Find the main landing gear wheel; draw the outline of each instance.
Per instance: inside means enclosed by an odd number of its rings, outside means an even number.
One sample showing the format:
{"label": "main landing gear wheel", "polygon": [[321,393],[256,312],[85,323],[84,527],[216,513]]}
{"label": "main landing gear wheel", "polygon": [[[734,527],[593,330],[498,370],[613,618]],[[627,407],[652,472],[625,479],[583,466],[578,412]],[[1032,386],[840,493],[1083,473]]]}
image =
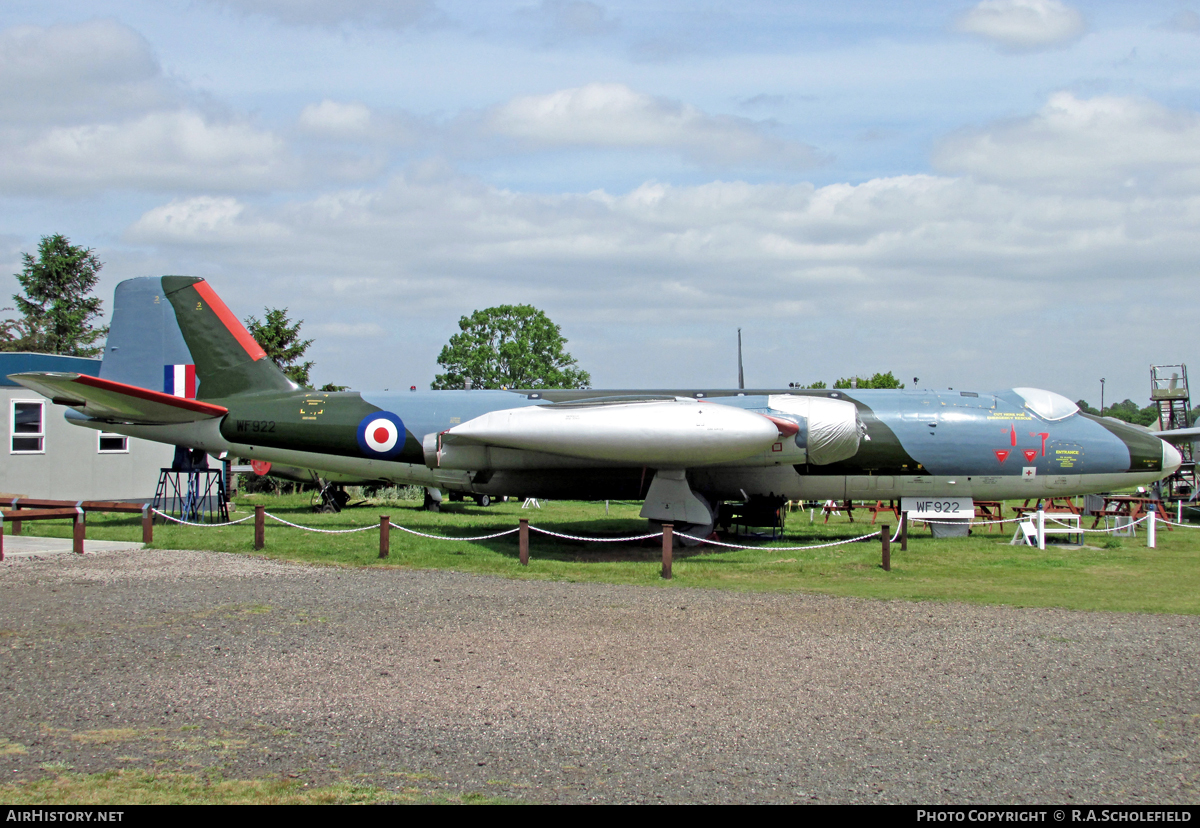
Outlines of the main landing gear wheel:
{"label": "main landing gear wheel", "polygon": [[[716,513],[707,498],[697,493],[695,495],[706,507],[710,516],[708,523],[673,523],[674,548],[693,547],[700,545],[700,541],[691,538],[707,538],[714,530],[716,519]],[[652,531],[661,531],[665,522],[653,519],[649,521]],[[689,538],[680,537],[681,534],[689,535]]]}
{"label": "main landing gear wheel", "polygon": [[338,513],[346,506],[350,499],[342,484],[336,484],[322,483],[320,488],[313,496],[313,507],[315,511],[326,513]]}
{"label": "main landing gear wheel", "polygon": [[482,495],[477,495],[475,499],[477,504],[482,507],[486,507],[490,506],[492,502],[492,498],[486,494],[480,494]]}

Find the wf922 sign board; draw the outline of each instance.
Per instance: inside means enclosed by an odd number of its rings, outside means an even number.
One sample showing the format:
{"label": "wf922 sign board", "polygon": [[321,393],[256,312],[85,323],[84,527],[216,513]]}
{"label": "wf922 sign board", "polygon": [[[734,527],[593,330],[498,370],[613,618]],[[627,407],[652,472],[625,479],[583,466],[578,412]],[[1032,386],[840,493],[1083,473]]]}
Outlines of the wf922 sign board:
{"label": "wf922 sign board", "polygon": [[902,497],[901,502],[901,509],[909,514],[910,519],[926,520],[949,519],[972,519],[976,516],[973,499],[969,497]]}

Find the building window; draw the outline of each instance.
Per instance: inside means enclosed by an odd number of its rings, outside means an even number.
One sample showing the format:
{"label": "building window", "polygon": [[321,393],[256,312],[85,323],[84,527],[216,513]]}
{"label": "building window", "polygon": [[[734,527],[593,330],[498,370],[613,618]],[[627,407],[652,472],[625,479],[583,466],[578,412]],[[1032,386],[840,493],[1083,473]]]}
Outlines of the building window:
{"label": "building window", "polygon": [[21,401],[13,400],[12,405],[11,428],[11,440],[10,447],[11,453],[44,453],[44,401]]}
{"label": "building window", "polygon": [[128,453],[128,437],[119,434],[104,432],[100,432],[98,436],[98,453]]}

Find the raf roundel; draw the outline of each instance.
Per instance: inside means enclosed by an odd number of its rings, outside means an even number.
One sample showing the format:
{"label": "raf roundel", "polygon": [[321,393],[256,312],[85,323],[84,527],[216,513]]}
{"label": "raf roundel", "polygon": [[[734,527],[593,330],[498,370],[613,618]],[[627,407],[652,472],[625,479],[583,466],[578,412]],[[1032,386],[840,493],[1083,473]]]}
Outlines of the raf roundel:
{"label": "raf roundel", "polygon": [[381,411],[369,415],[360,422],[357,431],[357,441],[362,452],[369,457],[390,458],[398,456],[403,449],[406,437],[406,429],[400,418],[389,412]]}

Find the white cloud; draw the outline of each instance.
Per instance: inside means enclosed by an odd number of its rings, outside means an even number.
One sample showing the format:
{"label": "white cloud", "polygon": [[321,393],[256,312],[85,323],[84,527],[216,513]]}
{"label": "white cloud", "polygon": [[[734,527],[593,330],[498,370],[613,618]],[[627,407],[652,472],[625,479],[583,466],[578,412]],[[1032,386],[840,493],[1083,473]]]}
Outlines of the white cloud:
{"label": "white cloud", "polygon": [[76,123],[93,118],[138,113],[172,102],[176,92],[164,81],[159,63],[148,43],[135,31],[112,20],[97,20],[77,24],[42,27],[19,26],[0,31],[0,104],[4,125]]}
{"label": "white cloud", "polygon": [[290,232],[283,225],[248,214],[245,206],[234,198],[203,196],[176,200],[148,211],[126,231],[126,237],[133,243],[151,241],[161,244],[201,244],[207,246],[235,243],[253,243],[254,239],[269,240],[286,238]]}
{"label": "white cloud", "polygon": [[1080,37],[1085,30],[1085,22],[1081,13],[1057,0],[984,0],[957,19],[956,27],[959,31],[984,37],[1010,50],[1034,50],[1063,45]]}
{"label": "white cloud", "polygon": [[[630,313],[630,301],[650,312],[661,303],[636,300],[667,288],[677,295],[676,309],[715,319],[735,307],[757,307],[768,317],[789,298],[805,303],[840,294],[847,279],[870,291],[961,294],[963,278],[1021,282],[1055,273],[1065,282],[1120,277],[1125,263],[1149,254],[1159,261],[1183,253],[1200,239],[1200,188],[1150,205],[1102,197],[1032,196],[1004,186],[965,179],[925,175],[882,178],[855,185],[762,185],[726,181],[687,187],[649,183],[624,194],[539,195],[494,189],[470,178],[413,172],[378,190],[351,190],[250,213],[231,200],[194,201],[152,211],[136,226],[142,243],[171,243],[185,226],[188,243],[204,244],[206,233],[222,246],[234,235],[255,241],[240,251],[237,269],[320,274],[322,288],[336,290],[343,279],[358,292],[363,279],[377,285],[369,301],[401,294],[414,304],[459,302],[465,289],[476,303],[518,291],[547,294],[566,293],[590,313]],[[288,229],[267,239],[256,236],[264,222]]]}
{"label": "white cloud", "polygon": [[400,29],[429,20],[436,14],[436,7],[433,0],[339,0],[335,3],[328,0],[209,0],[216,4],[244,14],[257,14],[276,19],[286,24],[331,27],[347,24],[381,26]]}
{"label": "white cloud", "polygon": [[99,20],[70,25],[12,27],[0,33],[0,192],[47,196],[127,189],[242,192],[303,187],[315,180],[360,180],[376,176],[386,163],[380,151],[365,152],[345,145],[344,141],[368,138],[380,144],[412,141],[403,113],[376,118],[365,105],[327,100],[304,109],[299,124],[304,132],[326,141],[306,144],[300,156],[275,132],[223,111],[210,100],[166,78],[150,46],[139,33],[113,20]]}
{"label": "white cloud", "polygon": [[299,124],[305,130],[313,133],[335,137],[360,137],[370,133],[372,125],[372,112],[366,105],[356,102],[342,103],[326,99],[320,103],[308,105],[302,111],[299,118]]}
{"label": "white cloud", "polygon": [[[374,324],[384,339],[403,342],[404,361],[431,367],[453,321],[473,308],[527,301],[545,309],[564,329],[601,384],[711,383],[715,335],[742,324],[754,342],[769,342],[775,363],[801,372],[782,381],[830,378],[877,366],[880,353],[896,356],[878,369],[903,371],[902,364],[944,365],[949,350],[965,360],[961,378],[989,384],[1074,382],[1065,366],[1057,377],[1040,368],[1034,375],[1020,367],[1047,350],[1102,351],[1115,328],[1129,341],[1184,323],[1200,294],[1194,255],[1200,244],[1200,187],[1196,114],[1130,98],[1080,99],[1060,93],[1035,115],[947,140],[939,161],[958,174],[892,176],[824,186],[717,181],[692,187],[649,182],[625,192],[539,194],[495,188],[435,161],[424,162],[378,188],[357,188],[252,209],[230,198],[177,202],[149,212],[127,233],[127,240],[166,252],[178,247],[212,268],[214,284],[268,284],[288,294],[290,306],[331,339]],[[686,356],[671,349],[670,340],[696,340],[696,325],[709,332]],[[388,384],[388,376],[364,380],[347,361],[341,382]],[[988,367],[998,348],[1012,358]]]}
{"label": "white cloud", "polygon": [[1068,92],[1055,93],[1038,114],[955,135],[943,141],[933,157],[939,169],[1033,189],[1070,189],[1084,191],[1119,189],[1143,195],[1160,190],[1195,191],[1200,185],[1200,113],[1189,110],[1172,110],[1149,100],[1123,97],[1099,97],[1083,100]]}
{"label": "white cloud", "polygon": [[532,147],[561,147],[650,148],[672,150],[700,163],[791,168],[813,166],[821,160],[811,146],[770,136],[762,124],[741,118],[708,114],[693,106],[640,93],[620,83],[593,83],[578,88],[564,89],[545,95],[518,97],[490,111],[485,124],[494,133],[516,139]]}
{"label": "white cloud", "polygon": [[0,185],[19,190],[75,192],[107,188],[234,190],[260,189],[285,182],[295,171],[281,138],[243,123],[213,123],[192,110],[155,112],[128,121],[53,128],[30,137],[9,135],[0,137]]}
{"label": "white cloud", "polygon": [[[189,200],[149,211],[127,234],[127,240],[166,251],[182,246],[190,261],[204,261],[218,290],[248,280],[243,302],[257,306],[265,285],[286,292],[290,308],[314,325],[379,325],[388,337],[405,337],[405,359],[431,367],[446,334],[437,332],[474,307],[527,301],[545,309],[569,332],[576,355],[602,355],[598,383],[678,383],[682,365],[702,382],[714,356],[704,349],[688,356],[657,350],[659,337],[695,336],[695,325],[717,333],[744,323],[758,342],[772,340],[792,367],[834,352],[829,343],[854,333],[845,353],[877,363],[879,352],[943,364],[948,343],[970,351],[970,376],[991,376],[1014,366],[980,367],[997,347],[1017,359],[1032,358],[1026,340],[1042,350],[1105,348],[1102,332],[1120,307],[1122,338],[1151,335],[1200,299],[1194,252],[1200,245],[1200,189],[1159,195],[1032,193],[1007,184],[931,175],[898,176],[824,187],[717,182],[693,187],[648,183],[625,193],[539,194],[500,190],[433,165],[398,177],[380,189],[355,189],[253,210],[231,199]],[[802,379],[863,369],[861,365],[804,368]],[[1174,302],[1164,309],[1159,299],[1168,283]],[[387,384],[349,374],[342,381]],[[881,369],[902,369],[888,359]]]}

